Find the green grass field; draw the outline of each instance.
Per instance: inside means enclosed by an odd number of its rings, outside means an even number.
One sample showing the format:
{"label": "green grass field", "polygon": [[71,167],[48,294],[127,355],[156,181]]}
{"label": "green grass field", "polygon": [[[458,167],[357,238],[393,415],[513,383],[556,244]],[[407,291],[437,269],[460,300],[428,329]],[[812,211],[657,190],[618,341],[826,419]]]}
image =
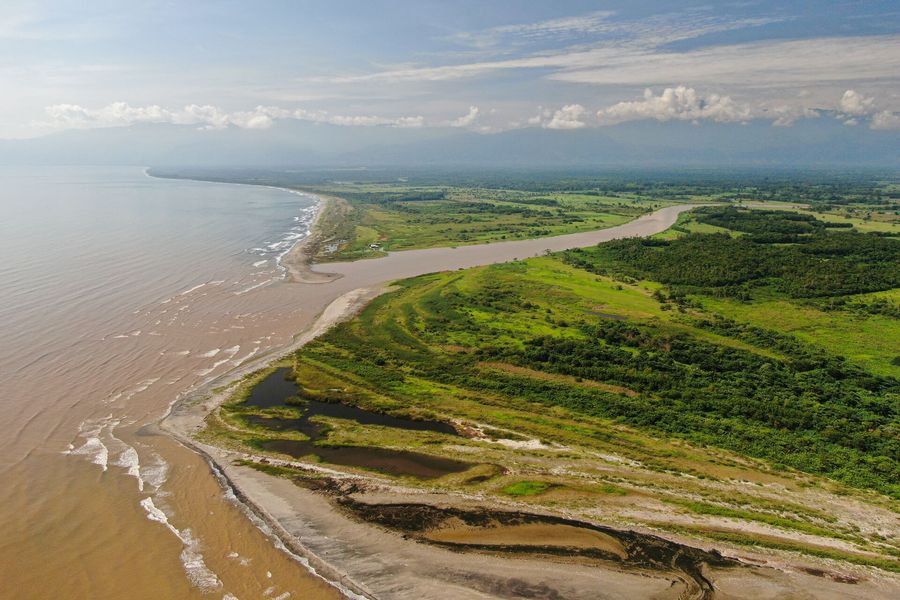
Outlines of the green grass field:
{"label": "green grass field", "polygon": [[667,199],[654,200],[634,195],[607,196],[578,193],[551,192],[547,193],[471,188],[437,187],[416,188],[393,185],[345,185],[315,189],[342,199],[350,208],[343,211],[345,222],[323,223],[329,237],[338,241],[337,247],[318,255],[318,260],[349,260],[379,256],[385,251],[483,243],[550,236],[606,228],[621,224],[660,207],[675,203]]}
{"label": "green grass field", "polygon": [[[685,298],[661,283],[614,272],[600,274],[576,265],[566,253],[468,270],[434,274],[397,282],[395,290],[376,298],[357,318],[336,327],[283,362],[291,365],[305,393],[407,418],[452,421],[467,434],[459,436],[382,427],[329,418],[327,444],[408,450],[471,462],[472,470],[431,481],[397,477],[405,486],[458,491],[603,518],[627,526],[636,524],[713,540],[898,569],[895,528],[880,525],[897,513],[899,492],[895,453],[899,320],[889,312],[900,296],[898,289],[847,296],[837,308],[826,298],[794,298],[770,285],[754,288],[749,299],[740,300],[695,288]],[[239,401],[260,375],[241,385],[232,401],[212,417],[205,435],[223,446],[260,450],[260,442],[291,435],[247,426]],[[658,239],[673,239],[698,233],[745,235],[701,222],[691,214]],[[360,240],[371,240],[375,226],[355,224]],[[868,309],[877,298],[887,303],[876,311]]]}
{"label": "green grass field", "polygon": [[[625,523],[641,522],[667,529],[673,512],[692,524],[691,535],[720,539],[727,534],[729,543],[757,545],[759,536],[744,534],[742,522],[766,528],[764,543],[818,555],[822,544],[807,546],[794,538],[800,534],[852,545],[870,554],[833,550],[829,556],[890,568],[897,561],[879,554],[887,551],[882,539],[856,530],[852,514],[835,509],[844,497],[896,510],[896,500],[793,469],[780,460],[760,460],[721,448],[723,440],[699,431],[670,435],[614,409],[656,395],[643,389],[503,360],[497,352],[513,355],[526,349],[528,340],[545,337],[582,344],[588,341],[585,326],[609,323],[638,326],[673,340],[684,337],[779,365],[791,359],[773,348],[697,326],[710,307],[682,313],[658,296],[659,284],[594,275],[551,256],[488,267],[424,276],[400,282],[397,290],[375,299],[356,320],[342,324],[291,357],[298,380],[309,394],[340,394],[341,401],[407,418],[453,420],[481,433],[473,437],[457,438],[328,419],[330,445],[369,446],[410,450],[479,463],[470,472],[442,477],[437,483],[400,478],[405,485],[429,488],[438,487],[491,495],[545,507],[575,511],[602,508],[608,519]],[[279,436],[278,432],[261,432],[240,426],[241,409],[224,410],[207,435],[226,445],[242,443],[258,451],[260,440]]]}

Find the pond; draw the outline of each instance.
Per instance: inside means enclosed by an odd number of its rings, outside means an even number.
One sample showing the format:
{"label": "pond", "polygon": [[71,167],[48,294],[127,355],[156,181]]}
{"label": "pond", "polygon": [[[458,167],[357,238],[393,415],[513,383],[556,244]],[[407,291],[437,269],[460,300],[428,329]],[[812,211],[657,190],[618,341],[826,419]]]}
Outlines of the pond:
{"label": "pond", "polygon": [[284,367],[278,369],[254,387],[244,404],[261,408],[288,406],[303,410],[303,414],[297,418],[273,418],[255,415],[244,416],[249,423],[274,431],[298,431],[307,436],[309,440],[295,440],[279,439],[262,442],[263,448],[297,457],[314,456],[327,463],[368,469],[398,476],[412,476],[424,479],[431,479],[468,470],[473,465],[466,462],[415,452],[372,447],[319,445],[327,436],[326,426],[310,420],[314,416],[322,416],[351,420],[364,425],[375,425],[414,431],[428,431],[450,435],[459,435],[451,425],[439,421],[406,419],[341,403],[332,403],[310,400],[303,405],[287,404],[286,400],[299,395],[299,386],[293,379],[292,368]]}

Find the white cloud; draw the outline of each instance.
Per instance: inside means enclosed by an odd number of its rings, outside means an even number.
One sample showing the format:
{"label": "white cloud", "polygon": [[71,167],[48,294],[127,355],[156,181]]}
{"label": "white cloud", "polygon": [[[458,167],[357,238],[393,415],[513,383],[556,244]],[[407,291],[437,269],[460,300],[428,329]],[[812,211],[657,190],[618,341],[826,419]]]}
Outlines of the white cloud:
{"label": "white cloud", "polygon": [[869,127],[874,130],[895,130],[900,129],[900,113],[884,110],[878,110],[875,98],[866,96],[854,90],[850,89],[844,92],[838,104],[839,110],[838,117],[842,119],[845,125],[856,126],[865,118],[869,118]]}
{"label": "white cloud", "polygon": [[696,85],[726,85],[752,89],[791,87],[861,81],[892,81],[900,79],[900,35],[820,38],[712,46],[681,52],[673,51],[662,46],[695,33],[692,29],[679,36],[677,32],[656,36],[653,31],[643,32],[638,39],[597,44],[589,48],[568,49],[558,52],[538,53],[518,58],[429,67],[403,67],[363,75],[332,77],[319,80],[331,83],[396,82],[438,82],[486,76],[504,70],[549,70],[547,78],[558,81],[598,85],[670,85],[689,80]]}
{"label": "white cloud", "polygon": [[511,37],[516,37],[528,40],[534,40],[567,38],[581,35],[606,33],[615,28],[615,24],[609,22],[609,18],[615,14],[610,11],[598,11],[584,15],[560,18],[531,23],[505,25],[474,32],[461,32],[449,37],[450,40],[461,44],[478,48],[484,48],[497,45]]}
{"label": "white cloud", "polygon": [[560,129],[565,130],[578,129],[583,127],[587,124],[579,119],[586,113],[586,109],[580,104],[569,104],[554,112],[551,119],[542,126],[549,129]]}
{"label": "white cloud", "polygon": [[779,105],[769,109],[763,109],[764,114],[770,117],[774,116],[775,118],[772,125],[778,127],[791,127],[798,119],[805,118],[818,118],[822,114],[817,110],[812,108],[801,106]]}
{"label": "white cloud", "polygon": [[[179,111],[172,112],[164,111],[170,117],[166,120],[156,122],[169,122],[177,124],[198,125],[210,129],[220,129],[226,127],[233,121],[232,117],[218,107],[207,105],[200,106],[193,104],[185,107]],[[241,126],[248,118],[244,112],[236,118],[235,125]]]}
{"label": "white cloud", "polygon": [[841,98],[839,105],[840,111],[849,116],[868,116],[875,110],[874,103],[874,98],[867,97],[851,89],[846,90]]}
{"label": "white cloud", "polygon": [[872,129],[881,130],[900,130],[900,113],[896,113],[888,111],[882,111],[873,115],[870,126]]}
{"label": "white cloud", "polygon": [[460,117],[450,122],[450,127],[469,127],[475,123],[479,116],[479,108],[476,106],[470,106],[467,114]]}
{"label": "white cloud", "polygon": [[643,101],[621,102],[596,112],[601,124],[610,125],[630,121],[652,119],[659,121],[684,120],[690,121],[701,120],[711,120],[717,122],[744,122],[753,117],[749,106],[735,103],[730,97],[713,93],[705,96],[697,93],[695,89],[683,86],[667,88],[657,97],[650,89],[645,89]]}
{"label": "white cloud", "polygon": [[44,126],[55,128],[93,128],[126,126],[143,123],[194,125],[204,129],[221,129],[231,126],[247,129],[268,129],[279,119],[289,119],[345,126],[382,126],[403,128],[424,126],[426,120],[421,116],[386,117],[371,115],[336,115],[323,111],[310,111],[303,109],[290,110],[277,107],[258,106],[251,111],[227,112],[216,106],[191,104],[175,111],[155,105],[135,107],[123,102],[115,102],[98,109],[91,109],[72,104],[57,104],[46,107],[45,112],[50,119]]}
{"label": "white cloud", "polygon": [[698,84],[738,86],[755,89],[800,86],[830,82],[871,80],[886,81],[897,80],[900,72],[900,36],[868,36],[862,37],[822,38],[805,40],[740,44],[709,47],[684,52],[658,51],[623,52],[611,57],[571,56],[559,61],[561,69],[549,77],[554,80],[599,85],[647,85],[689,81]]}

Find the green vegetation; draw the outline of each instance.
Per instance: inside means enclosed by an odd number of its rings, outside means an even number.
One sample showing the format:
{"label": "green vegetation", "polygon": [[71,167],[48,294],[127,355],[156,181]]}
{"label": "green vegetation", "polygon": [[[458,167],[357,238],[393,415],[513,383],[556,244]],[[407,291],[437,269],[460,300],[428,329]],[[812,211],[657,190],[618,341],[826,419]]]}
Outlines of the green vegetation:
{"label": "green vegetation", "polygon": [[403,185],[344,184],[316,189],[341,198],[345,204],[341,221],[332,225],[321,223],[333,245],[319,249],[318,260],[346,260],[378,256],[384,251],[524,239],[605,228],[623,223],[672,201],[648,200],[632,195],[605,196],[572,192],[547,193],[462,187],[414,187]]}
{"label": "green vegetation", "polygon": [[503,488],[502,492],[507,495],[514,496],[531,496],[541,494],[545,492],[551,487],[549,483],[536,481],[521,481]]}
{"label": "green vegetation", "polygon": [[[623,520],[657,524],[676,505],[692,533],[733,543],[758,545],[896,569],[891,531],[878,524],[900,501],[900,360],[896,342],[900,337],[900,241],[887,232],[860,233],[856,217],[847,217],[854,227],[834,227],[824,214],[715,206],[684,216],[672,231],[649,240],[622,240],[587,249],[489,267],[429,275],[398,282],[394,291],[375,299],[357,319],[341,324],[290,357],[303,394],[415,419],[452,420],[471,436],[455,437],[329,420],[328,443],[415,450],[481,464],[429,484],[405,479],[404,484],[456,488],[575,511],[603,506],[605,515],[628,514]],[[260,432],[230,403],[208,434],[253,446],[273,432]],[[858,509],[839,510],[841,496],[867,504],[873,517],[864,530],[857,527]],[[412,198],[399,190],[386,203],[455,203],[451,196]],[[822,547],[840,542],[886,558]],[[749,523],[759,535],[729,528],[728,522]],[[822,544],[798,541],[798,533],[823,539]]]}
{"label": "green vegetation", "polygon": [[753,521],[767,524],[786,529],[798,531],[818,536],[845,539],[852,539],[853,536],[842,534],[834,529],[813,525],[807,522],[774,514],[735,508],[702,502],[688,501],[678,501],[677,504],[696,514],[717,516],[746,521]]}
{"label": "green vegetation", "polygon": [[779,211],[758,211],[728,207],[717,209],[700,209],[695,217],[699,222],[740,231],[747,235],[733,237],[727,233],[690,235],[669,241],[653,240],[622,240],[591,249],[569,252],[568,261],[599,274],[611,273],[655,280],[673,286],[681,293],[698,292],[710,295],[748,300],[761,293],[776,292],[791,298],[830,297],[887,290],[900,286],[900,240],[877,235],[852,232],[831,233],[824,222],[792,213]]}
{"label": "green vegetation", "polygon": [[[466,176],[422,176],[391,181],[360,180],[309,184],[303,188],[341,198],[345,204],[339,221],[321,223],[333,243],[319,252],[317,260],[347,260],[378,256],[384,251],[479,243],[557,235],[614,226],[658,207],[681,202],[767,202],[781,211],[777,219],[771,210],[752,219],[732,208],[719,214],[709,213],[703,218],[687,217],[680,233],[709,233],[730,231],[752,234],[757,242],[796,242],[800,237],[826,230],[854,230],[900,236],[899,203],[893,183],[873,184],[868,181],[833,181],[828,184],[775,180],[763,185],[742,183],[740,178],[683,183],[671,174],[664,180],[649,179],[626,181],[617,178],[547,175],[534,178]],[[786,204],[780,200],[810,202],[806,205]]]}
{"label": "green vegetation", "polygon": [[[669,233],[651,240],[619,242],[568,254],[566,260],[592,271],[620,277],[650,278],[667,284],[670,306],[686,308],[689,304],[733,320],[779,331],[844,357],[878,375],[900,376],[894,360],[898,356],[896,339],[900,339],[900,293],[900,239],[877,234],[862,234],[842,228],[835,230],[820,221],[798,220],[792,212],[756,211],[717,208],[699,210],[684,217]],[[772,231],[783,231],[779,243],[769,243],[773,232],[761,231],[763,220],[773,222]],[[707,224],[712,222],[727,223],[741,232]],[[699,228],[715,227],[716,235],[690,235],[708,232]],[[796,224],[809,233],[788,232]],[[784,235],[793,237],[796,243],[784,244]]]}
{"label": "green vegetation", "polygon": [[[763,288],[784,298],[826,297],[896,287],[900,242],[869,234],[834,232],[814,219],[776,212],[752,213],[728,208],[702,211],[699,220],[744,231],[742,236],[693,234],[670,242],[623,240],[564,255],[574,269],[564,270],[551,258],[454,274],[426,276],[401,283],[403,291],[376,301],[357,323],[340,326],[303,352],[303,357],[355,377],[390,398],[423,396],[448,387],[463,393],[501,395],[607,419],[732,450],[811,473],[823,474],[857,487],[872,488],[900,497],[900,441],[897,436],[897,401],[900,385],[895,378],[870,373],[825,348],[807,344],[790,335],[705,311],[687,293],[733,296],[729,289],[739,285],[755,293]],[[657,288],[652,299],[633,289],[598,281],[590,273],[654,279],[673,286],[667,292]],[[771,221],[781,243],[772,244],[760,220]],[[600,310],[585,309],[585,304],[602,300]],[[804,242],[785,246],[784,235]],[[384,313],[383,306],[400,301],[393,311]],[[466,352],[446,351],[446,347],[463,347]]]}

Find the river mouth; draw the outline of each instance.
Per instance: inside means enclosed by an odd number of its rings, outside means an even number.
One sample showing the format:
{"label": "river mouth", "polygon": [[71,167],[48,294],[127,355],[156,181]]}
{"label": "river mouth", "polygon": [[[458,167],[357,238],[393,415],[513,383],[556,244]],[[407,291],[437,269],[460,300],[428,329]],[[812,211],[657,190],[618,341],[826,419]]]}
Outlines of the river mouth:
{"label": "river mouth", "polygon": [[294,419],[255,414],[240,415],[247,423],[275,432],[298,432],[309,438],[305,440],[291,439],[272,439],[259,442],[261,448],[298,458],[313,457],[326,463],[375,471],[395,476],[409,476],[421,479],[434,479],[447,475],[465,472],[475,464],[417,452],[366,446],[341,446],[327,445],[328,427],[313,418],[326,417],[351,420],[362,425],[374,425],[412,431],[423,431],[455,436],[459,435],[451,425],[440,421],[416,420],[398,417],[338,402],[327,402],[311,399],[298,399],[302,389],[293,378],[291,367],[280,367],[255,386],[241,406],[266,410],[287,407],[303,413]]}

